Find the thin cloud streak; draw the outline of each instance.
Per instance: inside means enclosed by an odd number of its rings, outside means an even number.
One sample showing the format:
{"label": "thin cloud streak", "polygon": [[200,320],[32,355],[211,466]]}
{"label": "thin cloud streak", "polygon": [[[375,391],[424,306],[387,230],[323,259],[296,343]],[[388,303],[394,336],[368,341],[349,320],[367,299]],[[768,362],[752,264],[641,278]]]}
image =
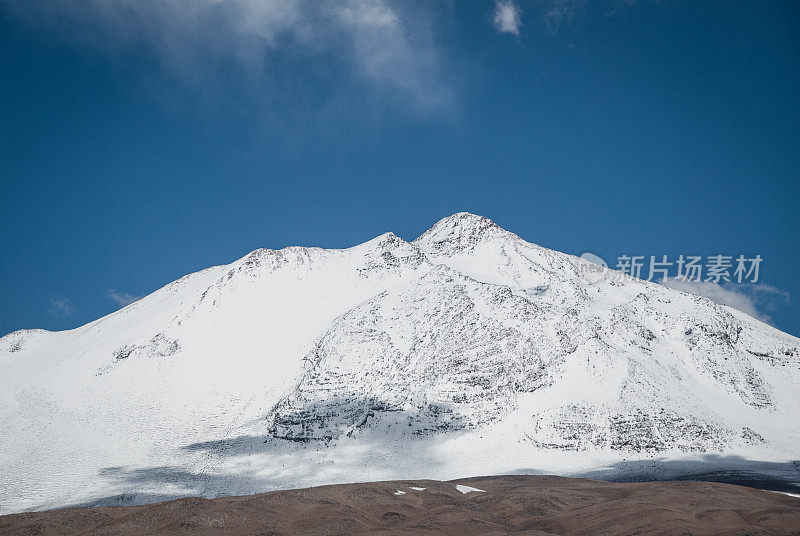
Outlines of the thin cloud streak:
{"label": "thin cloud streak", "polygon": [[789,293],[767,284],[720,285],[710,281],[687,281],[675,278],[669,278],[659,283],[674,289],[708,298],[717,303],[729,306],[745,313],[767,324],[774,325],[770,316],[763,311],[772,310],[780,303],[789,303]]}
{"label": "thin cloud streak", "polygon": [[120,307],[124,307],[141,299],[144,296],[133,295],[129,293],[125,292],[118,292],[114,290],[109,290],[106,295],[110,299]]}
{"label": "thin cloud streak", "polygon": [[70,299],[64,296],[59,296],[49,298],[50,304],[47,311],[53,316],[65,318],[69,317],[76,312],[77,309]]}

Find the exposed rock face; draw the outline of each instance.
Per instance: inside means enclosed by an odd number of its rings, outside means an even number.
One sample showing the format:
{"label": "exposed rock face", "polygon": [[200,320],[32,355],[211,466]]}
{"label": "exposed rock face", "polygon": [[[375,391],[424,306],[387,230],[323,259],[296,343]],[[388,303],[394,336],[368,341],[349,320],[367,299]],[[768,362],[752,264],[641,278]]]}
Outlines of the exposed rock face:
{"label": "exposed rock face", "polygon": [[415,435],[480,428],[520,411],[527,395],[571,391],[573,395],[561,405],[537,404],[519,425],[521,434],[534,445],[552,449],[578,450],[597,447],[637,452],[722,450],[732,444],[764,442],[763,436],[706,404],[698,383],[724,394],[733,403],[770,412],[776,408],[766,376],[787,367],[796,375],[799,362],[777,359],[795,352],[796,339],[772,339],[772,351],[755,353],[748,346],[766,327],[709,301],[638,280],[606,278],[588,287],[575,277],[572,258],[527,243],[487,219],[464,213],[442,220],[412,244],[434,268],[422,276],[377,295],[338,318],[305,359],[308,368],[295,390],[277,404],[269,432],[276,437],[295,440],[329,440],[367,428],[396,430]]}

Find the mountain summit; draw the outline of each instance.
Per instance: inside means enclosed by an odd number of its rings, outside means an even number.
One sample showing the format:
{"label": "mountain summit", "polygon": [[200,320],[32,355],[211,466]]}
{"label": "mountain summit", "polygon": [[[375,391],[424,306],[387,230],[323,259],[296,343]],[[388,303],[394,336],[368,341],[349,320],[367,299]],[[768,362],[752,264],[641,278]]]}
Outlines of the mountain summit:
{"label": "mountain summit", "polygon": [[518,237],[499,227],[490,219],[465,212],[460,212],[441,220],[413,242],[431,253],[440,253],[458,251],[468,251],[482,240],[494,238],[498,239],[505,237],[509,239]]}
{"label": "mountain summit", "polygon": [[293,248],[255,251],[230,264],[190,274],[115,313],[69,332],[19,331],[0,338],[0,421],[5,431],[0,459],[0,513],[68,505],[139,503],[189,495],[215,496],[346,481],[410,478],[442,478],[520,472],[623,476],[633,471],[671,477],[699,470],[751,470],[756,466],[799,480],[796,461],[800,434],[800,341],[736,310],[656,284],[605,271],[591,286],[580,281],[577,258],[529,243],[480,216],[462,212],[441,220],[412,243],[389,233],[350,249]]}

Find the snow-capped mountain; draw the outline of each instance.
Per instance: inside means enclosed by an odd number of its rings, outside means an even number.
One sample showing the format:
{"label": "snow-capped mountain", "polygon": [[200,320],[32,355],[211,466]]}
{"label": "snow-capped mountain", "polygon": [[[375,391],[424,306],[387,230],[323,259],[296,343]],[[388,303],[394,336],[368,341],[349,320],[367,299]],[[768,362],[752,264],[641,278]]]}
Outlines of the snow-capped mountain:
{"label": "snow-capped mountain", "polygon": [[144,502],[184,495],[239,494],[324,483],[407,478],[445,478],[515,472],[612,475],[638,466],[669,476],[697,469],[696,461],[707,460],[704,469],[760,469],[800,478],[800,341],[742,313],[703,298],[605,270],[591,285],[580,278],[578,258],[531,244],[482,217],[463,212],[444,219],[411,243],[389,233],[347,250],[292,247],[281,250],[257,250],[235,262],[188,275],[113,314],[69,332],[24,330],[0,338],[0,513],[68,505]]}

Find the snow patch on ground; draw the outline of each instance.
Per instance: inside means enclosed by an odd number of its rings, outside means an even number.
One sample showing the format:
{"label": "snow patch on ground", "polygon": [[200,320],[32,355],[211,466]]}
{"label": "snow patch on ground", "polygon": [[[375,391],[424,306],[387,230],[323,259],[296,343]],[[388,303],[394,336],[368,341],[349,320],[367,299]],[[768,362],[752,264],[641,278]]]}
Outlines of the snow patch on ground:
{"label": "snow patch on ground", "polygon": [[456,489],[463,494],[467,494],[471,492],[485,492],[485,490],[463,485],[456,485]]}

